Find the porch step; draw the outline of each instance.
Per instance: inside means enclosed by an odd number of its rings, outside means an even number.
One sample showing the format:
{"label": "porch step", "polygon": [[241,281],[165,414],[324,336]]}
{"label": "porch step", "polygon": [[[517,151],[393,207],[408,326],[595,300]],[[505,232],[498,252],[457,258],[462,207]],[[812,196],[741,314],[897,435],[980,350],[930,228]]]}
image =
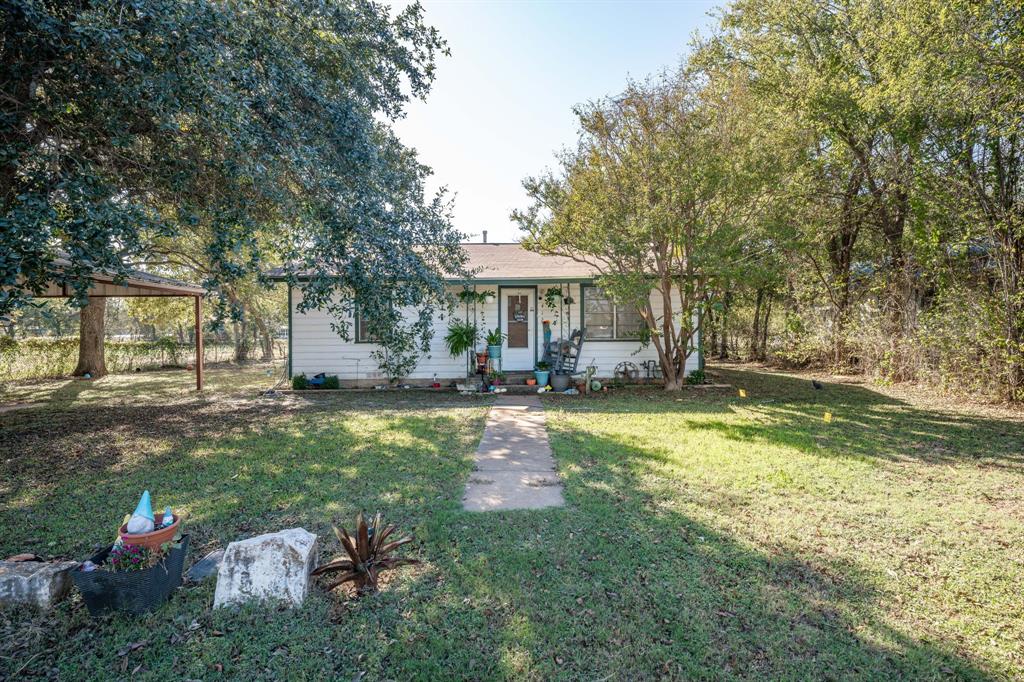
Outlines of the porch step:
{"label": "porch step", "polygon": [[501,387],[507,389],[506,394],[527,394],[536,393],[538,389],[537,385],[531,386],[527,385],[523,382],[518,384],[502,384]]}
{"label": "porch step", "polygon": [[526,380],[534,378],[534,374],[533,371],[506,371],[505,374],[507,382],[514,384],[521,383],[525,384]]}

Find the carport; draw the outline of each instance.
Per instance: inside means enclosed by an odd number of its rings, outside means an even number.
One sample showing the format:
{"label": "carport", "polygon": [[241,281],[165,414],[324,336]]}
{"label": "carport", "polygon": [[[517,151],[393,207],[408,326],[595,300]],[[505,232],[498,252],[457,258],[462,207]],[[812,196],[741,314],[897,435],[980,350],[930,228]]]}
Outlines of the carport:
{"label": "carport", "polygon": [[[195,357],[196,390],[200,392],[203,388],[203,355],[202,310],[205,289],[179,281],[136,270],[132,270],[120,283],[116,283],[114,274],[100,271],[90,275],[91,283],[88,293],[89,297],[123,298],[128,297],[190,297],[194,298]],[[33,297],[46,298],[70,298],[73,287],[67,284],[62,285],[55,282],[49,282],[45,290],[39,293],[32,293]],[[58,269],[71,264],[59,258],[53,265]]]}

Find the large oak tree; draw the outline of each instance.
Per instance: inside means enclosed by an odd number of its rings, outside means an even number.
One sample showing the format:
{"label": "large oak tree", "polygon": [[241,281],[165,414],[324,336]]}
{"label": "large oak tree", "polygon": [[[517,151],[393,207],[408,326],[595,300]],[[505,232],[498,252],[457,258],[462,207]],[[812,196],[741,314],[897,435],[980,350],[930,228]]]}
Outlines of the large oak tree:
{"label": "large oak tree", "polygon": [[[226,284],[250,278],[273,262],[285,262],[294,284],[305,289],[307,307],[331,303],[339,318],[338,333],[347,334],[342,315],[358,305],[377,336],[402,354],[426,338],[428,326],[422,319],[404,326],[393,311],[415,304],[427,315],[444,299],[442,274],[459,266],[458,234],[451,228],[445,198],[424,196],[423,180],[429,171],[395,137],[389,126],[411,96],[424,97],[433,78],[435,57],[446,48],[435,30],[425,25],[417,3],[393,16],[385,6],[364,0],[196,0],[188,3],[175,0],[5,0],[0,55],[0,316],[23,305],[50,280],[72,286],[77,304],[84,304],[89,274],[100,269],[122,274],[135,263],[147,260],[153,244],[192,234],[202,246],[208,286],[222,293]],[[60,253],[71,261],[68,268],[52,267]]]}

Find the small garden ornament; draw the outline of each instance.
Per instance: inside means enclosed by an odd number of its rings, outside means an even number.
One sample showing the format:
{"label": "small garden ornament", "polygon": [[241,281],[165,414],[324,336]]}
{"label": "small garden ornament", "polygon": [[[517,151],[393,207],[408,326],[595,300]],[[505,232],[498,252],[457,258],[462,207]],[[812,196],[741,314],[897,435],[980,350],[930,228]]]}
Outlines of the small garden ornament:
{"label": "small garden ornament", "polygon": [[149,491],[147,490],[143,492],[136,508],[127,524],[126,531],[130,534],[140,534],[152,532],[155,528],[155,521]]}

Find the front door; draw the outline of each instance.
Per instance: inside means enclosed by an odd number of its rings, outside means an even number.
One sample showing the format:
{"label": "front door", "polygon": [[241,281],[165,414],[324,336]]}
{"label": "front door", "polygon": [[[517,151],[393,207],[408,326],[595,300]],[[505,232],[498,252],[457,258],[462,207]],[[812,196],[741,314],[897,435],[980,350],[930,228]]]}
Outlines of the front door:
{"label": "front door", "polygon": [[502,288],[499,304],[501,308],[501,329],[507,336],[502,353],[502,369],[506,371],[533,370],[535,357],[534,348],[536,334],[535,327],[535,289],[522,289]]}

